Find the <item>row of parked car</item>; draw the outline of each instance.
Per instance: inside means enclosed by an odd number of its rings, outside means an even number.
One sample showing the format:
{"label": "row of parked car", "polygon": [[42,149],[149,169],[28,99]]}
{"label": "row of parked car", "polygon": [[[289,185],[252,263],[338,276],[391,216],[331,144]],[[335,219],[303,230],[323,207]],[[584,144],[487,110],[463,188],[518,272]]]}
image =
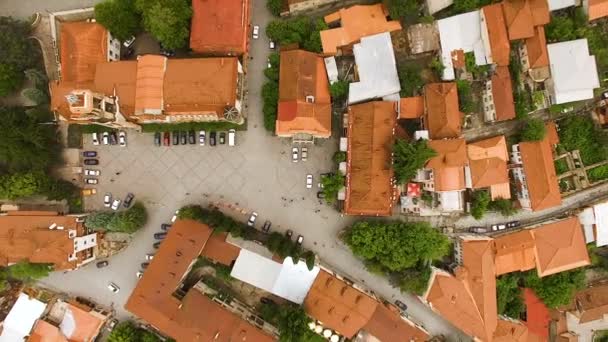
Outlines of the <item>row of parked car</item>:
{"label": "row of parked car", "polygon": [[[249,218],[247,222],[247,226],[254,228],[255,228],[255,223],[257,219],[258,215],[259,214],[255,211],[251,213]],[[271,226],[272,225],[270,221],[266,220],[261,228],[264,233],[269,233]],[[298,235],[297,240],[296,238],[296,243],[299,247],[303,242],[303,238],[304,239],[303,235]],[[287,230],[286,233],[286,237],[290,239],[291,241],[293,233],[291,230]]]}
{"label": "row of parked car", "polygon": [[[168,132],[161,133],[157,131],[154,135],[154,143],[156,146],[185,145],[189,144],[193,145],[197,143],[196,132],[194,131],[173,131],[172,133]],[[233,128],[226,132],[219,132],[219,144],[226,144],[226,139],[229,146],[236,146],[236,132]],[[209,145],[214,146],[218,143],[218,133],[212,130],[209,134]],[[203,147],[206,143],[206,132],[202,129],[198,134],[198,144]]]}
{"label": "row of parked car", "polygon": [[126,132],[121,130],[117,135],[116,131],[107,132],[99,133],[92,133],[92,141],[93,145],[100,145],[100,140],[103,145],[119,145],[122,147],[127,147]]}
{"label": "row of parked car", "polygon": [[510,222],[498,224],[494,224],[489,227],[473,227],[469,228],[469,231],[475,233],[487,233],[500,231],[517,228],[521,226],[521,225],[520,221],[512,221]]}
{"label": "row of parked car", "polygon": [[112,200],[112,194],[107,192],[104,196],[103,201],[104,203],[104,207],[110,208],[115,211],[117,211],[122,203],[124,208],[129,208],[131,205],[134,199],[134,194],[132,193],[127,193],[124,200],[119,199],[115,198],[116,199]]}

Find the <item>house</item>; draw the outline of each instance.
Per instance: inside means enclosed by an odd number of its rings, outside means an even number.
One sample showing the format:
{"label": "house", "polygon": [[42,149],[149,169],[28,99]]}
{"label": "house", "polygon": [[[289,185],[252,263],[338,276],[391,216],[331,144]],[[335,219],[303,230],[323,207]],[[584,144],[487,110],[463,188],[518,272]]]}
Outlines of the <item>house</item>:
{"label": "house", "polygon": [[0,266],[6,266],[23,261],[34,263],[44,263],[53,265],[54,270],[73,270],[87,264],[96,259],[97,233],[88,233],[88,229],[84,225],[84,218],[80,216],[62,215],[56,212],[42,211],[10,211],[0,215],[0,259]]}
{"label": "house", "polygon": [[494,263],[496,276],[507,274],[513,272],[522,272],[534,269],[536,267],[535,256],[535,239],[530,229],[523,230],[499,236],[494,239],[495,252]]}
{"label": "house", "polygon": [[468,170],[467,174],[469,175],[470,179],[471,188],[475,190],[482,189],[488,189],[492,200],[501,198],[506,199],[510,199],[511,197],[507,164],[509,160],[509,155],[507,149],[506,140],[504,136],[498,136],[492,138],[486,139],[476,142],[467,144]]}
{"label": "house", "polygon": [[583,6],[588,16],[588,20],[591,21],[602,18],[608,16],[608,1],[604,0],[583,0]]}
{"label": "house", "polygon": [[559,104],[583,100],[592,99],[594,96],[593,90],[600,87],[595,57],[589,54],[587,38],[551,44],[547,45],[548,56],[550,64],[551,76],[545,83],[550,95],[552,103]]}
{"label": "house", "polygon": [[596,247],[600,247],[608,245],[608,202],[604,201],[585,208],[578,214],[579,220],[583,228],[586,243],[595,242]]}
{"label": "house", "polygon": [[192,0],[192,14],[190,36],[190,47],[195,53],[216,55],[223,56],[239,56],[247,52],[250,22],[250,4],[249,0]]}
{"label": "house", "polygon": [[47,305],[35,298],[31,298],[26,294],[21,292],[4,320],[2,324],[2,328],[0,332],[0,342],[7,342],[24,341],[28,336],[37,319],[43,314],[46,309]]}
{"label": "house", "polygon": [[276,134],[280,137],[290,137],[294,138],[306,136],[309,141],[315,138],[329,138],[331,134],[331,100],[329,90],[329,84],[322,57],[314,53],[302,50],[281,51],[280,58],[279,97],[278,110],[276,124]]}
{"label": "house", "polygon": [[387,216],[392,215],[392,208],[395,201],[395,186],[393,182],[392,155],[393,136],[397,118],[397,114],[394,102],[382,101],[376,101],[350,106],[348,112],[346,179],[346,196],[344,206],[344,213],[348,215]]}
{"label": "house", "polygon": [[554,145],[558,143],[557,134],[555,131],[555,126],[549,124],[547,127],[548,132],[545,138],[541,141],[527,142],[523,142],[513,145],[510,157],[512,167],[510,168],[515,182],[516,194],[522,209],[536,211],[552,208],[561,204],[561,196],[559,188],[553,160],[553,153]]}
{"label": "house", "polygon": [[393,49],[392,41],[389,33],[381,33],[375,35],[363,37],[360,43],[355,44],[353,48],[357,73],[358,77],[355,82],[351,82],[349,86],[348,104],[353,104],[371,100],[378,99],[398,101],[401,88],[396,66],[396,62]]}
{"label": "house", "polygon": [[433,83],[425,85],[424,90],[425,112],[421,119],[421,126],[426,130],[428,130],[430,139],[456,138],[461,136],[463,116],[459,109],[457,89],[456,83]]}
{"label": "house", "polygon": [[556,334],[560,341],[573,341],[575,342],[592,341],[596,332],[608,329],[608,323],[605,316],[608,315],[608,285],[604,283],[600,283],[575,293],[573,300],[569,304],[552,311],[552,316],[556,318],[555,326],[556,328]]}
{"label": "house", "polygon": [[509,65],[510,55],[510,43],[508,37],[501,3],[494,4],[482,7],[480,14],[480,18],[482,26],[481,34],[485,47],[484,47],[488,57],[487,62],[501,66],[507,67]]}
{"label": "house", "polygon": [[397,20],[387,21],[388,11],[382,3],[371,5],[357,5],[341,9],[324,17],[325,22],[332,27],[338,25],[339,27],[327,29],[320,32],[322,45],[324,54],[329,55],[334,55],[338,53],[340,48],[349,47],[358,42],[364,37],[401,30],[401,23]]}
{"label": "house", "polygon": [[226,303],[209,297],[196,285],[178,297],[173,294],[179,290],[183,279],[203,250],[213,231],[209,227],[193,220],[178,220],[174,224],[130,296],[125,306],[127,310],[147,322],[156,329],[179,342],[202,340],[243,340],[260,342],[276,340],[269,325],[242,305],[238,306],[240,310],[235,309],[236,301]]}
{"label": "house", "polygon": [[514,119],[516,115],[513,94],[512,82],[508,66],[497,66],[490,79],[485,82],[485,86],[482,93],[484,112],[484,120],[488,122],[502,121]]}
{"label": "house", "polygon": [[412,97],[400,98],[398,109],[398,119],[417,119],[421,118],[424,113],[424,102],[425,100],[423,96]]}
{"label": "house", "polygon": [[522,65],[523,72],[528,72],[530,78],[536,82],[543,82],[550,76],[549,63],[544,26],[538,26],[534,28],[534,34],[532,37],[524,39],[524,44],[520,44],[519,54]]}
{"label": "house", "polygon": [[547,0],[504,0],[502,3],[504,15],[507,27],[509,39],[512,41],[522,39],[534,37],[534,27],[541,26],[548,24],[550,22],[549,7]]}

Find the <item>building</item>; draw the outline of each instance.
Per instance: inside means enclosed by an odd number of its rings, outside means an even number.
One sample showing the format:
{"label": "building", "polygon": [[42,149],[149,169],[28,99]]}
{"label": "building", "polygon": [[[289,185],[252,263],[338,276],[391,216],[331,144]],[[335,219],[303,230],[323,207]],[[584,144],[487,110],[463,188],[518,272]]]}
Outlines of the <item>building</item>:
{"label": "building", "polygon": [[531,79],[537,82],[542,82],[550,77],[549,62],[544,27],[542,26],[538,26],[534,28],[534,34],[532,37],[524,39],[524,44],[520,45],[519,55],[522,63],[523,71],[528,73]]}
{"label": "building", "polygon": [[343,8],[338,11],[325,16],[324,20],[328,25],[333,26],[339,25],[339,27],[324,30],[320,32],[322,45],[324,54],[329,55],[334,55],[339,53],[340,48],[349,47],[358,42],[364,37],[401,30],[401,23],[397,20],[387,21],[388,12],[383,4],[376,4],[372,5],[357,5],[347,8]]}
{"label": "building", "polygon": [[52,264],[55,270],[71,270],[76,269],[96,259],[97,234],[88,232],[84,225],[84,217],[79,216],[61,215],[57,212],[37,211],[10,211],[0,215],[0,227],[0,266],[8,266],[23,261],[34,263],[41,263]]}
{"label": "building", "polygon": [[510,43],[508,37],[501,3],[494,4],[482,7],[480,14],[480,18],[482,25],[481,36],[485,46],[484,48],[488,56],[487,62],[501,66],[507,67],[509,65],[510,57]]}
{"label": "building", "polygon": [[512,173],[517,193],[517,197],[522,208],[526,210],[538,211],[554,207],[561,204],[561,197],[553,159],[553,152],[555,144],[559,143],[555,129],[555,125],[547,124],[548,133],[542,141],[528,142],[523,142],[513,145],[510,158],[512,166],[510,169]]}
{"label": "building", "polygon": [[192,0],[192,14],[190,36],[190,47],[195,53],[228,56],[240,56],[247,52],[249,32],[250,16],[250,5],[249,0]]}
{"label": "building", "polygon": [[576,0],[548,0],[548,4],[550,12],[551,11],[555,11],[569,7],[576,6],[580,5],[580,1]]}
{"label": "building", "polygon": [[578,214],[579,220],[583,228],[586,243],[590,243],[595,242],[596,247],[600,247],[608,245],[608,202],[603,201],[585,208]]}
{"label": "building", "polygon": [[259,342],[274,341],[275,337],[269,334],[268,324],[250,312],[243,310],[232,310],[232,303],[228,304],[216,298],[212,299],[199,290],[196,286],[184,293],[180,288],[183,279],[203,250],[212,233],[210,227],[191,220],[178,220],[174,224],[129,298],[125,308],[164,334],[174,339],[178,342],[203,341],[215,340],[219,341],[242,340]]}
{"label": "building", "polygon": [[457,89],[456,83],[433,83],[425,85],[424,90],[425,108],[425,112],[421,119],[421,127],[428,131],[430,139],[435,139],[456,138],[461,136],[463,116],[459,109]]}
{"label": "building", "polygon": [[420,119],[424,113],[425,100],[423,96],[412,97],[400,98],[398,109],[398,119]]}
{"label": "building", "polygon": [[547,0],[504,0],[502,3],[505,20],[507,27],[509,39],[512,41],[522,39],[534,37],[534,27],[541,26],[548,24],[550,22],[549,7]]}
{"label": "building", "polygon": [[593,90],[600,87],[595,57],[589,54],[588,43],[586,38],[576,40],[550,44],[547,47],[550,64],[551,76],[545,83],[550,95],[552,103],[559,104],[583,100],[592,99],[594,96]]}
{"label": "building", "polygon": [[555,319],[556,334],[559,341],[570,341],[575,342],[592,341],[596,332],[608,329],[608,323],[606,319],[608,312],[608,285],[604,283],[600,283],[578,292],[574,296],[573,300],[569,304],[552,311],[551,314]]}
{"label": "building", "polygon": [[291,137],[298,140],[306,140],[311,141],[315,138],[329,138],[331,134],[331,101],[328,78],[325,69],[325,63],[322,57],[314,53],[302,50],[281,51],[280,58],[279,91],[279,99],[276,126],[276,134],[280,137]]}
{"label": "building", "polygon": [[467,144],[468,170],[467,174],[471,179],[470,184],[472,189],[476,190],[481,189],[488,189],[493,201],[500,198],[507,199],[511,198],[509,179],[507,164],[509,160],[509,155],[507,149],[506,140],[504,136],[498,136],[492,138],[486,139],[476,142]]}
{"label": "building", "polygon": [[26,293],[20,293],[16,301],[13,305],[8,314],[2,323],[2,328],[0,332],[0,342],[6,342],[25,341],[36,321],[43,313],[48,305],[34,298],[30,298]]}
{"label": "building", "polygon": [[348,104],[353,104],[376,99],[398,101],[401,88],[396,66],[396,62],[393,49],[392,41],[389,33],[381,33],[372,36],[368,36],[361,38],[361,43],[355,44],[353,48],[358,78],[349,84]]}
{"label": "building", "polygon": [[512,82],[508,66],[498,66],[495,70],[490,79],[485,82],[485,86],[482,93],[484,112],[484,120],[488,122],[501,121],[514,119],[516,115],[513,94]]}
{"label": "building", "polygon": [[588,16],[588,20],[591,21],[602,18],[608,16],[608,1],[604,0],[583,0],[583,6]]}
{"label": "building", "polygon": [[393,136],[397,118],[397,114],[394,102],[380,101],[376,101],[350,106],[348,113],[346,180],[346,196],[344,206],[344,213],[350,215],[381,216],[391,216],[392,208],[395,201],[395,185],[393,184],[392,155]]}

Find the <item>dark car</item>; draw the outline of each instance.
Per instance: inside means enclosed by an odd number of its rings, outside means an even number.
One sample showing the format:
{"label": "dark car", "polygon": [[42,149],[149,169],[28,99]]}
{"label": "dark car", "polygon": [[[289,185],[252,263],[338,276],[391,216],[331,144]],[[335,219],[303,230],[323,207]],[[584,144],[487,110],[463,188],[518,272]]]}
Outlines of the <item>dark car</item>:
{"label": "dark car", "polygon": [[110,144],[113,145],[117,145],[118,143],[118,139],[117,135],[115,131],[111,131],[109,135],[110,139]]}
{"label": "dark car", "polygon": [[518,221],[511,221],[506,224],[507,226],[507,228],[514,228],[520,226],[520,222]]}
{"label": "dark car", "polygon": [[286,237],[291,240],[293,233],[291,230],[287,230],[286,233]]}
{"label": "dark car", "polygon": [[154,238],[160,240],[164,239],[167,235],[167,233],[165,232],[154,233]]}
{"label": "dark car", "polygon": [[159,241],[160,242],[156,242],[153,244],[153,248],[158,249],[160,246],[161,242]]}
{"label": "dark car", "polygon": [[179,145],[179,132],[177,131],[173,131],[172,134],[172,144],[175,145]]}
{"label": "dark car", "polygon": [[171,225],[169,224],[164,223],[162,224],[161,225],[161,229],[164,231],[168,231],[171,227]]}
{"label": "dark car", "polygon": [[221,144],[225,144],[226,134],[225,132],[220,132],[219,137],[219,143]]}
{"label": "dark car", "polygon": [[95,157],[97,156],[97,152],[95,151],[84,151],[83,154],[84,157]]}
{"label": "dark car", "polygon": [[469,228],[469,231],[473,233],[484,233],[488,232],[488,229],[485,227],[473,227]]}
{"label": "dark car", "polygon": [[181,131],[180,134],[180,144],[185,145],[187,144],[187,132],[185,131]]}
{"label": "dark car", "polygon": [[322,191],[318,191],[317,194],[317,198],[320,199],[324,199],[325,197],[325,193]]}
{"label": "dark car", "polygon": [[134,194],[130,193],[128,193],[125,198],[123,202],[123,206],[126,208],[129,208],[134,198]]}
{"label": "dark car", "polygon": [[265,221],[262,227],[262,231],[266,233],[270,230],[271,224],[271,222],[267,220],[268,221]]}
{"label": "dark car", "polygon": [[215,146],[216,145],[216,141],[217,133],[215,132],[210,132],[209,143],[211,146]]}
{"label": "dark car", "polygon": [[170,144],[170,134],[169,132],[165,132],[164,134],[163,141],[163,145],[165,146],[169,146]]}
{"label": "dark car", "polygon": [[196,136],[194,131],[189,131],[188,134],[188,140],[189,144],[196,144]]}
{"label": "dark car", "polygon": [[163,55],[167,57],[171,57],[175,55],[175,51],[171,49],[167,49],[161,46],[160,54]]}
{"label": "dark car", "polygon": [[142,269],[146,269],[149,265],[149,263],[147,262],[143,262],[145,263],[141,263],[141,267]]}
{"label": "dark car", "polygon": [[109,265],[109,262],[106,260],[102,261],[100,261],[96,263],[97,268],[101,268],[105,267]]}
{"label": "dark car", "polygon": [[100,162],[96,159],[85,159],[84,162],[85,165],[98,165],[99,163]]}
{"label": "dark car", "polygon": [[160,132],[156,132],[154,135],[154,142],[155,146],[161,146],[161,134]]}
{"label": "dark car", "polygon": [[397,300],[393,303],[402,311],[407,311],[407,305],[399,300]]}

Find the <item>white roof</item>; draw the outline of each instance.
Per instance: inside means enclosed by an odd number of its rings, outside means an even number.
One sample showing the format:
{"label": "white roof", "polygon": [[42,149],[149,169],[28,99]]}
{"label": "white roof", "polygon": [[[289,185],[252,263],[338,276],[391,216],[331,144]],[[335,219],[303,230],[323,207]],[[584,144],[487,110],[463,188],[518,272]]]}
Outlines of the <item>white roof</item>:
{"label": "white roof", "polygon": [[550,11],[553,11],[569,7],[577,5],[576,4],[576,0],[548,0],[549,8]]}
{"label": "white roof", "polygon": [[324,59],[326,70],[327,75],[329,80],[331,84],[338,81],[338,71],[336,61],[334,56],[330,56],[325,58]]}
{"label": "white roof", "polygon": [[298,304],[302,304],[320,269],[315,266],[311,272],[305,263],[300,261],[295,265],[291,258],[286,258],[282,264],[242,248],[231,272],[231,276],[252,285]]}
{"label": "white roof", "polygon": [[596,231],[596,245],[599,247],[608,245],[608,202],[604,203],[598,204],[593,207],[595,217]]}
{"label": "white roof", "polygon": [[9,342],[24,341],[25,337],[29,335],[32,328],[36,321],[42,314],[45,310],[46,304],[36,299],[30,299],[25,293],[20,293],[18,298],[5,319],[3,325],[2,333],[0,336],[0,342]]}
{"label": "white roof", "polygon": [[454,0],[426,0],[426,4],[429,12],[431,15],[439,11],[448,7],[453,4]]}
{"label": "white roof", "polygon": [[354,45],[353,49],[360,81],[351,83],[349,87],[349,104],[351,104],[399,93],[401,89],[397,71],[395,58],[390,33],[386,32],[362,38],[360,43]]}
{"label": "white roof", "polygon": [[462,191],[447,191],[443,192],[438,192],[439,196],[440,196],[441,206],[444,211],[458,211],[463,210],[462,195]]}
{"label": "white roof", "polygon": [[589,99],[594,98],[593,89],[599,87],[599,82],[596,64],[595,57],[589,55],[587,39],[578,39],[578,40],[549,44],[547,46],[551,72],[553,83],[553,97],[554,103],[558,104]]}
{"label": "white roof", "polygon": [[595,218],[594,211],[592,207],[587,207],[577,215],[582,226],[586,244],[593,242],[595,238],[593,230],[593,226],[595,225]]}
{"label": "white roof", "polygon": [[457,50],[462,50],[466,53],[470,52],[474,52],[476,65],[488,65],[489,53],[485,50],[481,32],[481,20],[480,11],[476,11],[470,12],[438,20],[437,23],[441,48],[441,54],[442,64],[445,66],[442,78],[445,80],[452,80],[455,78],[452,61],[451,52]]}

